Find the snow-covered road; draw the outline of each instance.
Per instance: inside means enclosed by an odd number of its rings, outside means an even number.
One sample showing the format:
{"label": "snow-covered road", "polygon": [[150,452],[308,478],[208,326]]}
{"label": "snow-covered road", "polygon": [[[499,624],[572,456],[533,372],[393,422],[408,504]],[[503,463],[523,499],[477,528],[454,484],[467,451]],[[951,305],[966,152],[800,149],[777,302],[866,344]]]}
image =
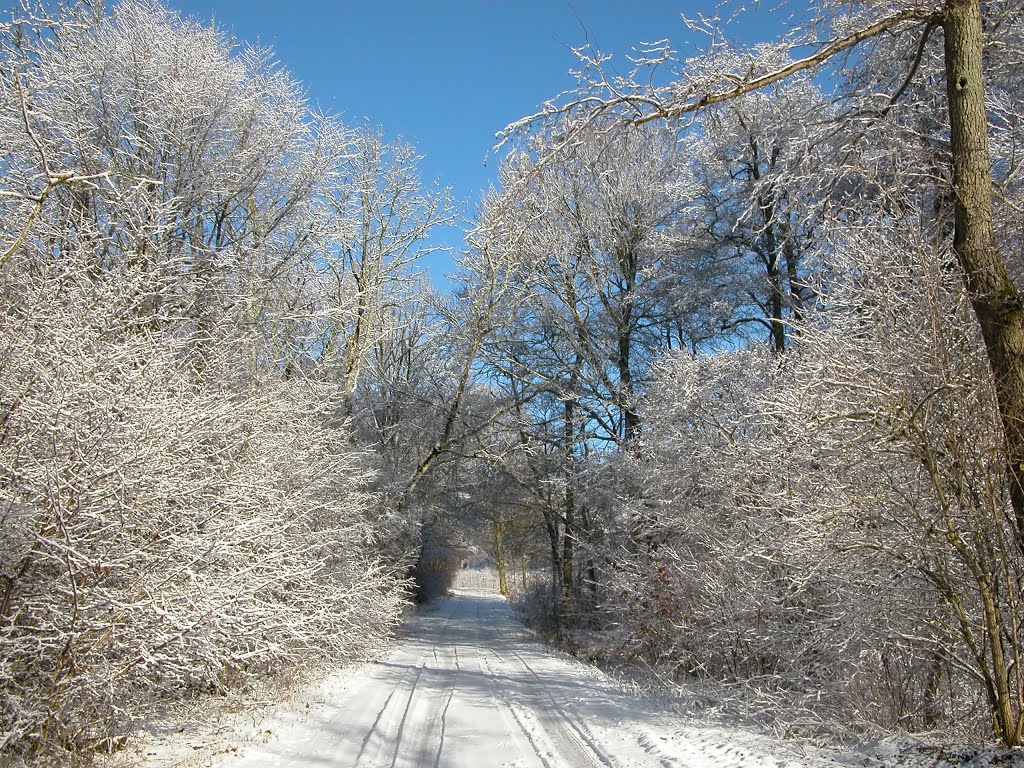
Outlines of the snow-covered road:
{"label": "snow-covered road", "polygon": [[611,766],[677,766],[689,768],[791,768],[823,764],[807,754],[799,757],[783,746],[744,729],[684,726],[652,703],[628,693],[593,669],[540,645],[511,615],[505,599],[482,591],[462,590],[430,611],[415,616],[407,636],[386,659],[367,665],[340,683],[324,686],[311,704],[284,707],[260,726],[262,739],[214,757],[211,764],[219,768],[343,766],[480,768],[487,766],[558,767]]}

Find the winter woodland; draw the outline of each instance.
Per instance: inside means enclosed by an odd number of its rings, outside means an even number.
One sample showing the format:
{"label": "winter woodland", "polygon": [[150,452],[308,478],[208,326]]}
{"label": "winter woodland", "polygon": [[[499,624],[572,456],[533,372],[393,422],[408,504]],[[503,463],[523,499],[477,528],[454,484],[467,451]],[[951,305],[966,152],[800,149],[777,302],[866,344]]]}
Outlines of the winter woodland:
{"label": "winter woodland", "polygon": [[226,693],[301,664],[362,658],[398,625],[404,605],[443,593],[470,552],[493,559],[502,584],[550,639],[596,662],[648,667],[670,685],[705,684],[793,732],[866,728],[1024,744],[1024,422],[1024,5],[1019,1],[837,2],[792,8],[792,32],[756,48],[731,44],[727,17],[688,20],[707,45],[683,57],[667,41],[640,48],[628,66],[581,47],[578,83],[502,133],[500,184],[484,195],[459,258],[458,288],[444,296],[420,275],[432,228],[457,217],[451,194],[420,179],[416,148],[318,112],[275,58],[146,0],[112,5],[26,6],[0,24],[0,753],[60,761],[116,748],[127,731],[181,701]]}

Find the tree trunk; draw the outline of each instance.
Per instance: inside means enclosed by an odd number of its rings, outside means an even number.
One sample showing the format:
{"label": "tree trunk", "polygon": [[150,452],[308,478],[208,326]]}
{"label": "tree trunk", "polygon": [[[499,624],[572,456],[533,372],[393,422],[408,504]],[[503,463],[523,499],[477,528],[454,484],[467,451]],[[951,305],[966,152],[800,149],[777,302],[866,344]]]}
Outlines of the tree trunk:
{"label": "tree trunk", "polygon": [[635,245],[622,248],[618,258],[622,275],[623,288],[617,334],[617,363],[619,379],[619,391],[616,396],[623,420],[622,437],[626,443],[633,442],[639,434],[641,421],[634,402],[634,387],[631,368],[632,346],[632,339],[634,327],[634,310],[636,299],[636,284],[638,269],[638,258]]}
{"label": "tree trunk", "polygon": [[508,596],[507,571],[503,534],[504,534],[503,526],[500,520],[495,520],[494,525],[495,556],[499,582],[499,592],[504,596]]}
{"label": "tree trunk", "polygon": [[1003,638],[1003,618],[991,580],[987,578],[978,580],[985,622],[985,631],[991,657],[993,691],[989,694],[992,696],[993,720],[996,734],[1001,741],[1008,746],[1019,746],[1021,742],[1021,733],[1024,723],[1019,715],[1019,701],[1015,701],[1011,689],[1011,683],[1007,665],[1008,661]]}
{"label": "tree trunk", "polygon": [[790,219],[790,215],[787,211],[783,224],[780,228],[783,240],[783,251],[785,258],[788,287],[788,302],[794,324],[798,329],[803,318],[804,286],[799,279],[799,260]]}
{"label": "tree trunk", "polygon": [[780,266],[780,249],[774,220],[775,216],[775,204],[761,198],[759,204],[764,225],[764,257],[769,293],[767,305],[772,348],[777,353],[784,353],[786,346],[786,333],[783,315],[784,306],[782,278]]}
{"label": "tree trunk", "polygon": [[[589,589],[590,597],[590,602],[587,608],[592,613],[596,611],[599,604],[599,595],[597,579],[598,579],[596,567],[593,557],[588,554],[586,562],[586,572],[587,574],[586,583]],[[585,534],[589,541],[593,541],[593,529],[591,523],[588,507],[584,503],[580,509],[580,520]]]}
{"label": "tree trunk", "polygon": [[561,558],[559,544],[560,532],[557,517],[557,512],[553,507],[553,501],[549,498],[549,503],[543,507],[543,511],[550,550],[550,559],[553,591],[555,595],[560,594],[562,581]]}
{"label": "tree trunk", "polygon": [[936,650],[929,653],[928,668],[924,692],[923,713],[923,725],[925,730],[934,730],[940,727],[942,720],[943,706],[940,698],[942,681],[945,674],[947,665],[943,654]]}
{"label": "tree trunk", "polygon": [[1008,481],[1017,530],[1018,543],[1024,545],[1024,309],[1017,289],[1007,272],[996,245],[993,227],[992,184],[988,142],[988,127],[983,74],[983,45],[981,8],[978,0],[947,0],[943,14],[945,57],[954,187],[954,253],[963,271],[967,290],[981,329],[993,375],[996,395],[1005,436]]}
{"label": "tree trunk", "polygon": [[563,475],[565,484],[564,491],[564,515],[561,562],[562,570],[562,605],[561,616],[564,623],[571,613],[571,605],[574,582],[573,578],[575,523],[575,499],[573,485],[573,450],[575,437],[574,430],[574,401],[568,397],[564,403],[564,458]]}
{"label": "tree trunk", "polygon": [[617,396],[621,412],[623,416],[623,438],[626,443],[635,442],[635,438],[639,435],[641,422],[639,414],[633,401],[634,395],[634,389],[630,364],[631,352],[631,331],[622,329],[618,339],[618,360],[617,360],[620,390]]}

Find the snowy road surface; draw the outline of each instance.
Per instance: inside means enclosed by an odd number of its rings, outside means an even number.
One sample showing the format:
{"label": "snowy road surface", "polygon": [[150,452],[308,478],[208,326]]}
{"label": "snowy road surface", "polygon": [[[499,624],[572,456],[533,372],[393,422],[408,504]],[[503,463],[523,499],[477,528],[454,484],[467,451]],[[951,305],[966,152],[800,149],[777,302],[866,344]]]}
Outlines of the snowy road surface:
{"label": "snowy road surface", "polygon": [[791,768],[822,765],[822,760],[796,754],[765,737],[740,729],[685,727],[655,705],[626,692],[593,669],[543,647],[511,617],[506,600],[490,593],[465,590],[412,620],[409,635],[386,659],[367,665],[342,683],[322,687],[311,705],[284,708],[260,726],[262,739],[219,755],[207,764],[221,768],[355,766],[362,768],[519,766],[526,767],[645,766],[692,768]]}

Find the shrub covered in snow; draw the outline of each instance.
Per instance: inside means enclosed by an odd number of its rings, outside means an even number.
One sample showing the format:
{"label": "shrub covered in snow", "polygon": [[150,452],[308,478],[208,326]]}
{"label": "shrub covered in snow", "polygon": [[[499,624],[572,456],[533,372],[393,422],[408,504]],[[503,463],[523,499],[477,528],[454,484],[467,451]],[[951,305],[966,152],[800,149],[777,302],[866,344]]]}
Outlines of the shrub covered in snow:
{"label": "shrub covered in snow", "polygon": [[309,113],[296,84],[257,50],[232,51],[230,41],[147,2],[124,2],[104,18],[83,7],[51,25],[41,20],[0,28],[0,161],[5,189],[0,202],[0,551],[0,752],[73,752],[101,748],[166,700],[226,690],[300,660],[353,658],[393,627],[404,599],[393,572],[379,560],[374,498],[367,494],[367,464],[343,417],[341,388],[315,356],[351,308],[352,287],[323,291],[321,252],[346,231],[326,205],[349,133]]}

